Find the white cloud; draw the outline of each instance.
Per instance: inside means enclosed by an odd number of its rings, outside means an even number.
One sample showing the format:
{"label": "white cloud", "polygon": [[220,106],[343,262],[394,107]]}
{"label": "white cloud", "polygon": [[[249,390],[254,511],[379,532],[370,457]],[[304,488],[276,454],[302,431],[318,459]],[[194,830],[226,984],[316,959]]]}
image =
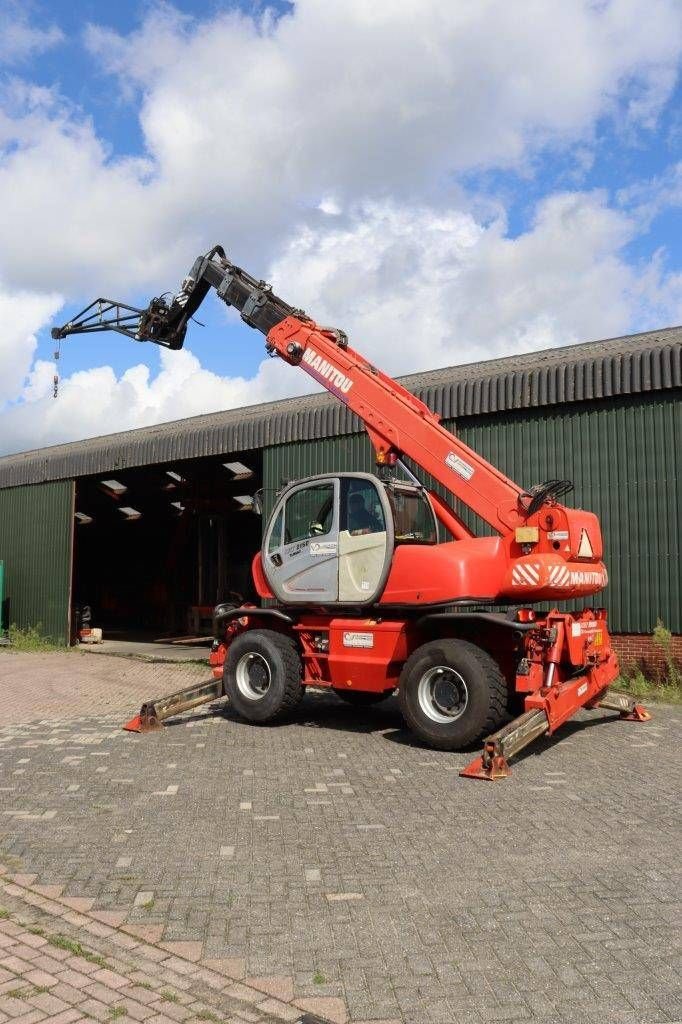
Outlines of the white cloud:
{"label": "white cloud", "polygon": [[669,167],[661,174],[648,181],[640,182],[633,186],[620,190],[617,197],[620,205],[636,216],[642,228],[647,228],[655,218],[665,211],[682,206],[682,160]]}
{"label": "white cloud", "polygon": [[244,405],[268,401],[312,389],[304,377],[279,362],[265,359],[254,378],[225,378],[206,370],[190,351],[172,352],[163,349],[160,354],[160,370],[153,376],[146,365],[134,365],[118,377],[110,366],[102,366],[74,373],[60,381],[57,400],[52,395],[55,364],[38,360],[21,394],[22,401],[5,408],[2,414],[0,438],[0,454],[115,432]]}
{"label": "white cloud", "polygon": [[505,0],[443,3],[439,0],[324,0],[299,0],[290,15],[258,21],[234,11],[196,22],[165,6],[152,10],[139,31],[125,37],[91,25],[85,39],[96,60],[118,75],[128,96],[138,102],[146,159],[113,157],[89,123],[49,95],[33,95],[0,122],[6,148],[0,166],[0,191],[14,200],[0,222],[0,277],[15,287],[31,287],[36,237],[40,237],[51,288],[81,293],[95,281],[100,289],[168,286],[185,268],[186,256],[223,239],[243,261],[267,260],[300,220],[330,200],[343,204],[365,198],[433,198],[457,173],[483,167],[525,167],[546,146],[578,147],[582,164],[599,119],[614,114],[629,124],[650,124],[673,87],[681,45],[682,13],[678,0],[556,0],[534,4],[531,16],[519,18],[518,6]]}
{"label": "white cloud", "polygon": [[29,21],[28,14],[25,6],[13,0],[0,0],[0,16],[2,20],[2,30],[0,34],[0,64],[15,64],[55,46],[63,40],[63,32],[55,25],[42,26],[32,25]]}
{"label": "white cloud", "polygon": [[[625,333],[644,309],[658,324],[682,319],[682,275],[667,275],[657,259],[635,272],[623,258],[622,250],[632,236],[636,225],[626,214],[609,209],[602,193],[566,193],[540,202],[532,228],[517,238],[509,238],[502,220],[482,225],[466,212],[373,201],[327,218],[317,227],[297,230],[271,269],[270,279],[282,297],[304,308],[320,322],[345,328],[353,345],[392,375]],[[51,399],[53,364],[38,363],[23,392],[23,401],[4,411],[1,447],[6,451],[121,430],[212,411],[264,402],[309,390],[314,386],[304,373],[277,360],[264,360],[253,378],[222,377],[203,368],[192,353],[161,351],[161,372],[152,376],[146,366],[134,366],[118,378],[109,366],[73,374],[62,383],[58,400]]]}
{"label": "white cloud", "polygon": [[475,4],[434,0],[377,0],[369,7],[365,0],[298,0],[292,14],[274,23],[267,15],[260,24],[234,11],[197,24],[164,5],[151,15],[140,31],[126,38],[93,26],[87,34],[90,48],[129,84],[136,83],[144,93],[142,124],[163,165],[182,170],[191,159],[191,143],[205,147],[206,163],[229,156],[228,174],[274,170],[289,183],[330,181],[332,188],[391,187],[422,181],[424,174],[525,161],[527,150],[550,141],[568,142],[589,134],[596,119],[620,105],[628,117],[648,122],[668,95],[675,78],[682,28],[682,16],[676,0],[612,0],[606,2],[551,0],[533,4],[524,18],[508,0],[480,0]]}
{"label": "white cloud", "polygon": [[531,229],[516,238],[508,237],[503,219],[480,225],[469,213],[400,206],[392,202],[363,204],[340,224],[337,219],[315,231],[308,227],[298,233],[274,265],[272,275],[278,292],[291,296],[319,320],[343,327],[364,352],[395,373],[488,358],[625,333],[636,321],[643,306],[662,323],[682,312],[679,282],[654,263],[635,272],[621,252],[635,233],[635,222],[624,213],[609,208],[603,193],[567,193],[554,195],[539,204]]}
{"label": "white cloud", "polygon": [[0,410],[4,403],[19,396],[30,370],[37,343],[36,334],[59,309],[63,301],[58,294],[38,294],[26,291],[9,293],[0,287]]}
{"label": "white cloud", "polygon": [[[631,131],[651,127],[673,87],[682,41],[682,10],[678,0],[542,0],[524,18],[508,0],[401,0],[298,0],[290,15],[256,20],[234,11],[195,21],[164,5],[151,10],[139,31],[125,37],[92,25],[85,40],[95,59],[116,75],[133,117],[139,114],[145,154],[133,157],[113,153],[90,120],[51,89],[13,79],[0,91],[0,194],[7,197],[0,220],[0,411],[4,402],[0,451],[80,437],[283,396],[308,385],[303,375],[269,360],[252,379],[222,378],[202,368],[190,353],[163,353],[158,375],[136,365],[118,378],[109,366],[75,373],[62,383],[59,401],[51,400],[52,364],[33,362],[36,330],[48,323],[59,303],[108,295],[125,298],[173,287],[194,256],[217,240],[256,274],[266,270],[284,296],[322,319],[346,328],[360,348],[393,373],[624,332],[647,314],[664,320],[680,307],[680,280],[665,272],[662,257],[634,271],[621,254],[637,227],[632,214],[608,208],[606,196],[576,192],[550,196],[538,205],[534,224],[518,238],[509,238],[502,210],[488,196],[475,208],[456,187],[462,172],[510,167],[528,174],[549,146],[574,153],[577,168],[589,165],[598,123],[607,116]],[[51,29],[25,22],[25,53],[58,40]]]}

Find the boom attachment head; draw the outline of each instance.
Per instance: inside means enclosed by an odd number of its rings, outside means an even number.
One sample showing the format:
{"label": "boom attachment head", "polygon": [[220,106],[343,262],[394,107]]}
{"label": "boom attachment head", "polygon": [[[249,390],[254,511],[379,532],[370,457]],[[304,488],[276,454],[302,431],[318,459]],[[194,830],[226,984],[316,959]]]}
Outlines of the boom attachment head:
{"label": "boom attachment head", "polygon": [[113,330],[135,339],[138,338],[140,320],[144,311],[115,300],[99,297],[82,310],[71,320],[63,326],[52,328],[51,337],[55,340],[61,340],[72,334],[93,333]]}
{"label": "boom attachment head", "polygon": [[180,326],[175,325],[174,309],[180,296],[176,296],[169,305],[164,297],[154,297],[146,309],[140,309],[115,300],[100,298],[93,302],[62,327],[52,328],[51,335],[54,340],[62,340],[70,335],[102,332],[111,330],[125,335],[137,341],[152,341],[157,344],[172,349],[179,349],[183,345],[186,329],[186,317]]}
{"label": "boom attachment head", "polygon": [[304,312],[291,306],[275,295],[267,283],[256,279],[228,260],[222,247],[217,245],[206,254],[198,257],[177,293],[169,301],[163,296],[153,298],[146,309],[140,309],[112,299],[98,298],[62,327],[53,328],[51,333],[54,340],[60,340],[70,335],[114,330],[138,341],[148,341],[175,350],[182,348],[188,324],[211,288],[215,289],[219,298],[239,311],[245,323],[267,335],[270,329],[291,315],[303,321],[309,320]]}

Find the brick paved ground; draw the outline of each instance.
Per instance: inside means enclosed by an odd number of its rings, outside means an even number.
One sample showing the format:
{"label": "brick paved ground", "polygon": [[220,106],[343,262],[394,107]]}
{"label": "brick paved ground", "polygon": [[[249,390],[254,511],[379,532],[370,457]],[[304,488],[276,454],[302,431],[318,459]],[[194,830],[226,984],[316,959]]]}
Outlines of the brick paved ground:
{"label": "brick paved ground", "polygon": [[293,1021],[301,1016],[287,1005],[275,1006],[276,1017],[268,1010],[274,1002],[259,991],[226,979],[223,974],[202,967],[96,924],[46,898],[36,907],[33,894],[6,882],[0,889],[2,904],[0,912],[0,1022],[11,1024],[71,1024],[89,1019],[104,1022],[125,1018],[149,1024],[197,1024],[208,1021],[227,1024],[279,1024],[283,1020]]}
{"label": "brick paved ground", "polygon": [[[343,1001],[352,1020],[455,1024],[496,1020],[530,1020],[538,1024],[657,1024],[682,1020],[679,980],[679,759],[674,758],[682,714],[662,706],[648,725],[609,721],[602,712],[589,713],[516,765],[512,779],[495,785],[459,780],[456,772],[470,757],[433,752],[414,745],[403,730],[393,700],[359,716],[331,696],[309,695],[293,723],[272,729],[238,723],[226,710],[191,713],[157,734],[139,738],[117,727],[143,698],[198,679],[195,670],[76,655],[0,655],[0,859],[22,884],[54,887],[44,892],[151,942],[211,963],[220,960],[231,977],[269,988],[286,1003],[344,1020]],[[68,673],[68,709],[61,706],[56,677]]]}
{"label": "brick paved ground", "polygon": [[95,659],[91,651],[19,654],[0,649],[0,722],[4,725],[37,721],[71,720],[81,716],[136,709],[144,699],[173,691],[193,681],[201,680],[201,667],[191,664],[176,665],[100,655]]}

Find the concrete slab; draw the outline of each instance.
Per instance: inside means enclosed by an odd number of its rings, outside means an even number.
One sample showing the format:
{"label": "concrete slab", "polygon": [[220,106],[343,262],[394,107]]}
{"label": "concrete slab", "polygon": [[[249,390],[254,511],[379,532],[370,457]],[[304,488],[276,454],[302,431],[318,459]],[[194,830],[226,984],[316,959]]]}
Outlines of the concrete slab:
{"label": "concrete slab", "polygon": [[171,662],[207,662],[211,644],[211,638],[207,638],[205,643],[193,645],[183,645],[125,640],[113,639],[105,640],[100,644],[80,644],[79,649],[82,653],[103,654],[139,658],[152,661]]}

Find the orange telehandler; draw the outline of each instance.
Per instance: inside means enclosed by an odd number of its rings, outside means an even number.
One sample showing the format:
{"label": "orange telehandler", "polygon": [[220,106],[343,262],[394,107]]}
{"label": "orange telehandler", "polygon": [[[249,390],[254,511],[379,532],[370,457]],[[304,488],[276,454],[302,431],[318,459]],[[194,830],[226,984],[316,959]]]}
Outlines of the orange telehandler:
{"label": "orange telehandler", "polygon": [[[441,425],[437,414],[351,347],[343,331],[323,327],[273,294],[271,288],[228,261],[220,245],[198,258],[173,299],[154,298],[145,310],[99,298],[66,325],[52,330],[53,337],[112,330],[173,349],[182,348],[188,323],[211,288],[251,326],[266,335],[266,352],[302,369],[360,417],[375,451],[378,473],[330,473],[294,482],[279,494],[252,567],[256,591],[268,606],[217,607],[211,663],[215,680],[148,703],[127,727],[144,731],[176,713],[224,694],[247,721],[266,723],[281,718],[298,704],[307,686],[332,688],[343,699],[362,708],[397,692],[403,717],[415,736],[437,749],[457,750],[484,739],[483,752],[461,774],[490,780],[509,774],[508,759],[542,734],[552,734],[580,708],[610,707],[629,719],[646,720],[649,713],[625,694],[606,692],[619,673],[603,607],[560,612],[552,603],[585,600],[607,586],[599,521],[593,513],[567,507],[558,500],[573,487],[569,480],[550,480],[524,491]],[[493,528],[493,536],[476,536],[452,505],[455,498]],[[406,461],[440,485],[442,494],[422,483]],[[549,611],[534,611],[538,601],[549,605]],[[507,613],[490,610],[500,604],[510,607]]]}

